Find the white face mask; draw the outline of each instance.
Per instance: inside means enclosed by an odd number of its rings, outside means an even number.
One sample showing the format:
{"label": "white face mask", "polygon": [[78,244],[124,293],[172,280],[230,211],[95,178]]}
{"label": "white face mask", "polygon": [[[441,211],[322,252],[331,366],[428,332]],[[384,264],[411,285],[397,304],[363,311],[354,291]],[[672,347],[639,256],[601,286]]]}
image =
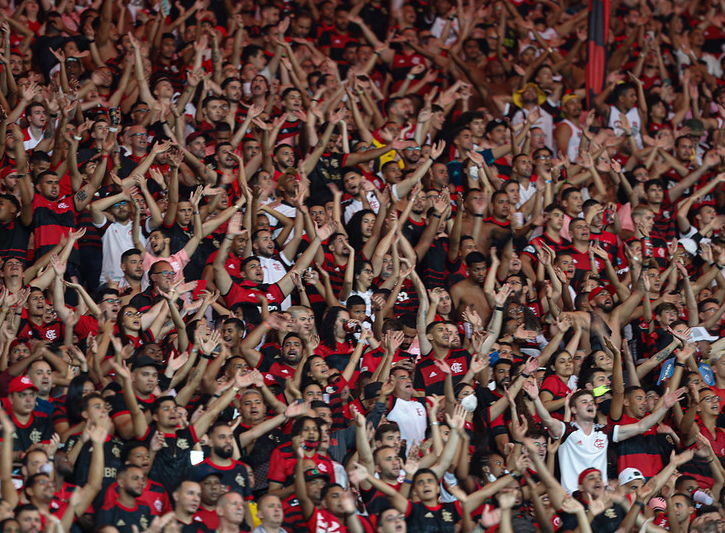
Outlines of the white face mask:
{"label": "white face mask", "polygon": [[243,95],[248,96],[251,94],[251,82],[246,82],[242,84]]}
{"label": "white face mask", "polygon": [[477,407],[477,398],[475,394],[470,394],[461,400],[461,404],[464,409],[468,412],[474,412]]}

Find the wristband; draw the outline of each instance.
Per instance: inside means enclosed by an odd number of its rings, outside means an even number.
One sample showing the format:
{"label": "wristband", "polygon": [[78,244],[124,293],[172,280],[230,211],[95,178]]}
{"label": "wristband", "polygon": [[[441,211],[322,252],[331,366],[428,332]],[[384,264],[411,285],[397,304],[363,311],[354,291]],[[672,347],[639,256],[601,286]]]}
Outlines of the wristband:
{"label": "wristband", "polygon": [[473,214],[474,217],[479,218],[483,218],[483,214]]}
{"label": "wristband", "polygon": [[84,138],[81,136],[74,135],[73,138],[74,139],[78,141],[80,141]]}
{"label": "wristband", "polygon": [[525,372],[522,372],[521,375],[526,378],[529,378],[530,376],[531,375]]}
{"label": "wristband", "polygon": [[274,329],[268,321],[264,320],[263,323],[264,325],[270,329]]}
{"label": "wristband", "polygon": [[236,393],[238,393],[240,391],[240,387],[235,386],[232,390]]}
{"label": "wristband", "polygon": [[433,426],[439,426],[440,424],[440,422],[438,421],[434,421],[436,422],[432,422],[428,425]]}
{"label": "wristband", "polygon": [[511,439],[510,442],[514,443],[515,444],[522,445],[524,444],[520,441],[513,439]]}
{"label": "wristband", "polygon": [[407,79],[412,80],[415,78],[415,75],[411,74],[408,74],[406,77]]}
{"label": "wristband", "polygon": [[503,311],[504,309],[504,307],[502,306],[497,306],[496,305],[495,310],[499,311]]}
{"label": "wristband", "polygon": [[403,482],[407,484],[411,484],[412,486],[412,480],[404,479]]}
{"label": "wristband", "polygon": [[194,211],[193,214],[196,215],[200,215],[200,211],[196,210],[198,211]]}
{"label": "wristband", "polygon": [[431,216],[433,217],[440,218],[442,218],[442,215],[440,214],[435,213]]}
{"label": "wristband", "polygon": [[677,367],[686,368],[686,365],[684,363],[677,361],[673,364]]}
{"label": "wristband", "polygon": [[633,504],[638,506],[642,509],[644,509],[645,505],[643,502],[635,500],[636,501],[632,502]]}
{"label": "wristband", "polygon": [[523,479],[524,475],[519,473],[514,472],[511,475],[514,480],[519,481],[522,479]]}
{"label": "wristband", "polygon": [[225,238],[227,240],[232,241],[234,240],[234,236],[226,235]]}

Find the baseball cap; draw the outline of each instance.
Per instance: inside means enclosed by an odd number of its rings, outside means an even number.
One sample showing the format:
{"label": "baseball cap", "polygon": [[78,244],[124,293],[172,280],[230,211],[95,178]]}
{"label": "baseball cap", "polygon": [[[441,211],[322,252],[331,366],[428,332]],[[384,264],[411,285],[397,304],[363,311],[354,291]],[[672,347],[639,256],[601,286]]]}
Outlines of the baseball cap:
{"label": "baseball cap", "polygon": [[200,464],[193,467],[191,473],[191,480],[196,482],[200,482],[211,475],[215,475],[221,479],[221,472],[209,464]]}
{"label": "baseball cap", "polygon": [[149,366],[155,367],[157,370],[161,370],[161,366],[159,363],[147,356],[141,356],[136,358],[133,364],[133,370],[144,367]]}
{"label": "baseball cap", "polygon": [[209,140],[208,139],[204,132],[198,131],[194,131],[186,137],[186,143],[187,145],[195,140],[200,137],[204,138],[205,142]]}
{"label": "baseball cap", "polygon": [[363,392],[363,396],[365,400],[377,398],[382,387],[382,382],[375,382],[369,383],[364,387]]}
{"label": "baseball cap", "polygon": [[317,467],[309,469],[304,471],[304,479],[306,483],[315,479],[324,479],[329,482],[331,476],[321,471]]}
{"label": "baseball cap", "polygon": [[16,376],[10,383],[8,389],[8,393],[11,394],[17,392],[22,392],[28,389],[33,389],[37,391],[39,390],[34,384],[30,378],[26,376]]}
{"label": "baseball cap", "polygon": [[629,466],[620,472],[618,477],[620,485],[624,485],[631,482],[636,480],[640,480],[644,481],[645,479],[642,473],[638,470]]}
{"label": "baseball cap", "polygon": [[694,342],[705,341],[712,342],[718,340],[718,337],[709,334],[707,330],[703,327],[693,327],[689,336],[688,339],[690,342]]}

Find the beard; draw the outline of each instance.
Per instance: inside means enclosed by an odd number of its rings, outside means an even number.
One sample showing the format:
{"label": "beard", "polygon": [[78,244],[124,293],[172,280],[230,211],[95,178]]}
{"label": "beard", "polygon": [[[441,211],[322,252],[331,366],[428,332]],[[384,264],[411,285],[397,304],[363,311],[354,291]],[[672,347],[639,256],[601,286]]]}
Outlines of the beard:
{"label": "beard", "polygon": [[223,459],[230,459],[233,454],[233,446],[222,447],[214,446],[213,450],[216,455]]}

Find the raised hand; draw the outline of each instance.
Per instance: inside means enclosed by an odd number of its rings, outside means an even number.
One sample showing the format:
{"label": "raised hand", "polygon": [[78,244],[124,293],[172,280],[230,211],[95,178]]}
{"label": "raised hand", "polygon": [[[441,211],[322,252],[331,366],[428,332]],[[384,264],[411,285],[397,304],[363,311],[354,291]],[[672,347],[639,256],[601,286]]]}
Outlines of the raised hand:
{"label": "raised hand", "polygon": [[684,398],[685,393],[688,389],[686,387],[682,387],[673,392],[668,392],[663,398],[663,406],[667,409],[672,407],[679,401]]}

